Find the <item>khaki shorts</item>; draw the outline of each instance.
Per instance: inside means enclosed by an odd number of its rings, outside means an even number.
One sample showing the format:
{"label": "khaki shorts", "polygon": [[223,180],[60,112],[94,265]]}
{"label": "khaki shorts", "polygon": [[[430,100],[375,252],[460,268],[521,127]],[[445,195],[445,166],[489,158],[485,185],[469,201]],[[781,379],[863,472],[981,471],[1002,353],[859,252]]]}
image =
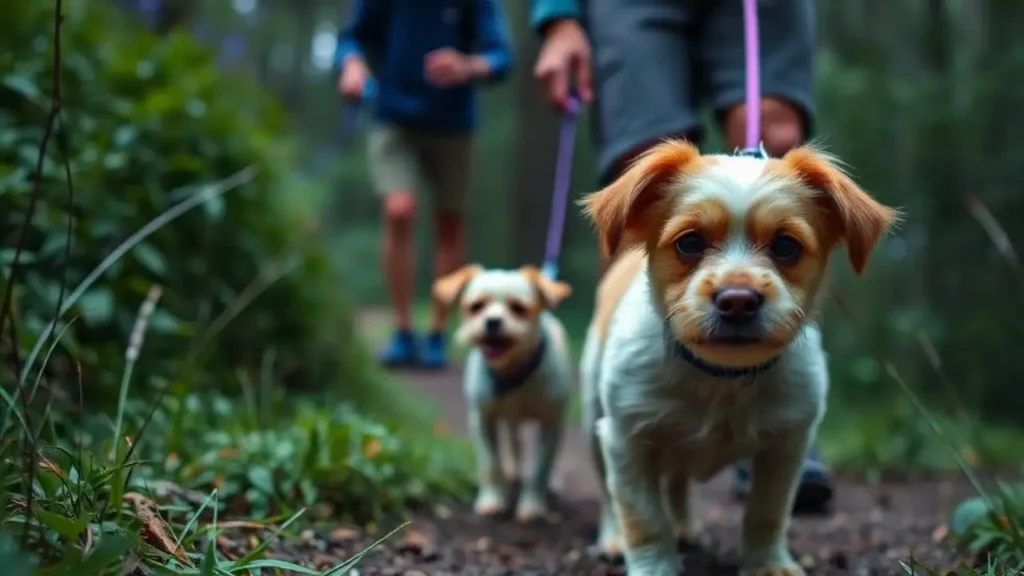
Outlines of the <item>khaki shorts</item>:
{"label": "khaki shorts", "polygon": [[413,191],[420,193],[425,184],[432,190],[435,210],[462,213],[470,182],[471,173],[472,135],[468,133],[439,133],[415,130],[392,125],[378,125],[371,130],[368,137],[368,153],[371,174],[378,192],[382,196],[401,191]]}

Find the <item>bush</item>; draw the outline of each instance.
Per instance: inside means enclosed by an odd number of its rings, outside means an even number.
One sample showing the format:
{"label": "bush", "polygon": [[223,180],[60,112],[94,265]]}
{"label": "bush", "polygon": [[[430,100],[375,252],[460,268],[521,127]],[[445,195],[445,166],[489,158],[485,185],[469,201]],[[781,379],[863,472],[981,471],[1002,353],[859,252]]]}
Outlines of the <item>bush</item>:
{"label": "bush", "polygon": [[[247,515],[272,521],[275,514],[289,514],[292,523],[310,503],[329,507],[330,519],[364,522],[435,496],[465,491],[465,467],[458,450],[438,450],[436,435],[421,433],[431,412],[370,369],[318,229],[323,194],[294,170],[298,149],[282,134],[287,126],[283,111],[246,77],[219,70],[212,55],[182,32],[156,38],[108,4],[69,3],[62,31],[62,108],[58,130],[44,159],[41,193],[13,292],[18,349],[30,350],[53,319],[58,303],[108,258],[114,264],[74,304],[55,329],[62,348],[51,357],[47,345],[35,368],[21,384],[36,401],[23,407],[12,385],[19,374],[0,370],[0,562],[23,574],[31,563],[46,565],[46,573],[100,574],[133,558],[174,571],[257,568],[260,548],[230,565],[217,560],[215,536],[217,517]],[[53,68],[52,6],[48,2],[7,3],[0,55],[0,233],[4,240],[0,263],[6,279],[33,188],[32,176],[46,121]],[[188,212],[114,258],[127,239],[182,200],[210,194],[209,183],[226,179],[252,165],[259,169],[256,177]],[[207,494],[203,502],[167,500],[153,487],[171,485],[177,493],[199,489]],[[141,356],[127,353],[133,334],[146,334]],[[30,556],[17,553],[11,534],[23,534]],[[75,220],[66,259],[69,211]],[[65,178],[65,165],[70,169],[74,193]]]}
{"label": "bush", "polygon": [[[91,400],[109,398],[119,374],[103,368],[118,365],[138,305],[154,282],[164,286],[162,305],[151,321],[148,351],[138,367],[145,374],[196,376],[202,385],[237,389],[237,370],[269,369],[274,379],[319,388],[341,384],[358,389],[365,374],[339,287],[316,235],[319,198],[314,186],[290,172],[296,149],[282,134],[285,118],[280,108],[244,77],[218,69],[210,53],[182,32],[156,38],[104,4],[89,6],[70,4],[63,29],[63,107],[58,137],[52,142],[44,166],[42,195],[21,261],[25,264],[15,298],[21,349],[28,350],[53,316],[61,284],[66,239],[68,195],[60,144],[66,140],[74,186],[74,229],[66,272],[69,290],[122,241],[161,212],[198,191],[198,185],[223,179],[253,163],[260,170],[254,180],[188,213],[135,246],[68,314],[79,317],[61,341],[82,364]],[[49,2],[19,3],[7,13],[0,68],[0,217],[4,239],[14,239],[26,212],[36,156],[49,107],[48,95],[53,61]],[[201,346],[203,328],[234,304],[251,283],[272,285],[218,336],[217,350],[181,355],[184,348]],[[0,253],[6,271],[13,256],[13,247]],[[272,284],[280,268],[295,270]],[[196,360],[196,366],[181,366],[183,359]]]}

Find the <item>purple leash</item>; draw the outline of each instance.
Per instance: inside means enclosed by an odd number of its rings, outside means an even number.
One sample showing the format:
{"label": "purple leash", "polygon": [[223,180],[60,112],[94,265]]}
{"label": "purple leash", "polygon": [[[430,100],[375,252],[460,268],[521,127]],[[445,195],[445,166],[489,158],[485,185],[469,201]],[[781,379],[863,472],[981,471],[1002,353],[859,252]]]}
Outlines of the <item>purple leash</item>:
{"label": "purple leash", "polygon": [[760,81],[759,34],[758,28],[757,0],[744,0],[745,64],[746,119],[745,138],[745,149],[737,151],[738,155],[766,158],[767,154],[764,149],[760,136],[760,126],[761,122],[760,109],[761,92]]}
{"label": "purple leash", "polygon": [[341,148],[347,148],[358,130],[360,116],[365,104],[371,102],[377,97],[378,91],[377,84],[374,78],[371,77],[367,82],[364,88],[364,91],[360,99],[344,102],[339,132],[339,143]]}
{"label": "purple leash", "polygon": [[557,279],[559,270],[558,263],[565,222],[571,177],[578,116],[581,108],[581,101],[574,95],[570,95],[562,123],[555,172],[555,177],[547,240],[542,271],[549,279]]}

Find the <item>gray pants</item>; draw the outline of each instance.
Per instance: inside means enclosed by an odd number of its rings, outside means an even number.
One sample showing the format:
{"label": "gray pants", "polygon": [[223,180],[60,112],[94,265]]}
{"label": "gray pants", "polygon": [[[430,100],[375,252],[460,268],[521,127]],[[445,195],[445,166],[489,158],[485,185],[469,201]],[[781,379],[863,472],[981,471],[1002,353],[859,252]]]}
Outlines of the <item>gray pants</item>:
{"label": "gray pants", "polygon": [[[584,0],[584,19],[592,42],[596,85],[594,128],[602,186],[615,176],[614,167],[637,149],[668,136],[685,136],[696,142],[701,137],[700,107],[707,104],[718,116],[745,100],[745,74],[743,0]],[[813,113],[813,62],[815,27],[813,0],[758,0],[762,95],[777,97],[797,105],[805,116],[805,130],[809,132]]]}

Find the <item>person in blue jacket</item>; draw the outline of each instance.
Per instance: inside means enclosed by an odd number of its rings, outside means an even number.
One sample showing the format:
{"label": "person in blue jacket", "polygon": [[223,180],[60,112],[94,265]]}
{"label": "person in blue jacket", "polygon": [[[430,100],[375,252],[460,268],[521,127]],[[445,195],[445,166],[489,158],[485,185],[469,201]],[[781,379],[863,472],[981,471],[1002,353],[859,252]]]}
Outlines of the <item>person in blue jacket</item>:
{"label": "person in blue jacket", "polygon": [[375,124],[368,136],[368,153],[371,175],[382,202],[384,218],[382,264],[395,318],[395,329],[379,360],[388,367],[413,366],[440,368],[446,364],[445,324],[448,313],[440,303],[435,303],[427,336],[421,340],[413,331],[410,309],[414,290],[415,268],[413,238],[414,216],[419,197],[426,187],[432,194],[436,232],[435,274],[439,277],[456,270],[463,262],[463,210],[471,175],[473,134],[479,123],[478,84],[505,79],[513,62],[507,24],[495,0],[355,0],[348,25],[340,32],[336,57],[339,70],[338,91],[345,100],[359,101],[375,90]]}
{"label": "person in blue jacket", "polygon": [[[683,137],[698,143],[703,131],[699,106],[707,105],[718,119],[730,149],[745,147],[745,74],[743,0],[531,0],[531,25],[544,39],[534,70],[542,94],[556,106],[565,107],[572,87],[585,103],[594,102],[593,131],[601,186],[611,182],[639,155],[665,137]],[[770,155],[778,156],[806,141],[811,130],[814,110],[813,69],[815,17],[813,0],[762,0],[758,2],[762,94],[761,109],[763,146]],[[796,501],[797,512],[824,512],[834,493],[827,471],[813,450],[804,465]],[[734,492],[739,498],[745,497],[749,489],[750,475],[746,465],[737,467]]]}

